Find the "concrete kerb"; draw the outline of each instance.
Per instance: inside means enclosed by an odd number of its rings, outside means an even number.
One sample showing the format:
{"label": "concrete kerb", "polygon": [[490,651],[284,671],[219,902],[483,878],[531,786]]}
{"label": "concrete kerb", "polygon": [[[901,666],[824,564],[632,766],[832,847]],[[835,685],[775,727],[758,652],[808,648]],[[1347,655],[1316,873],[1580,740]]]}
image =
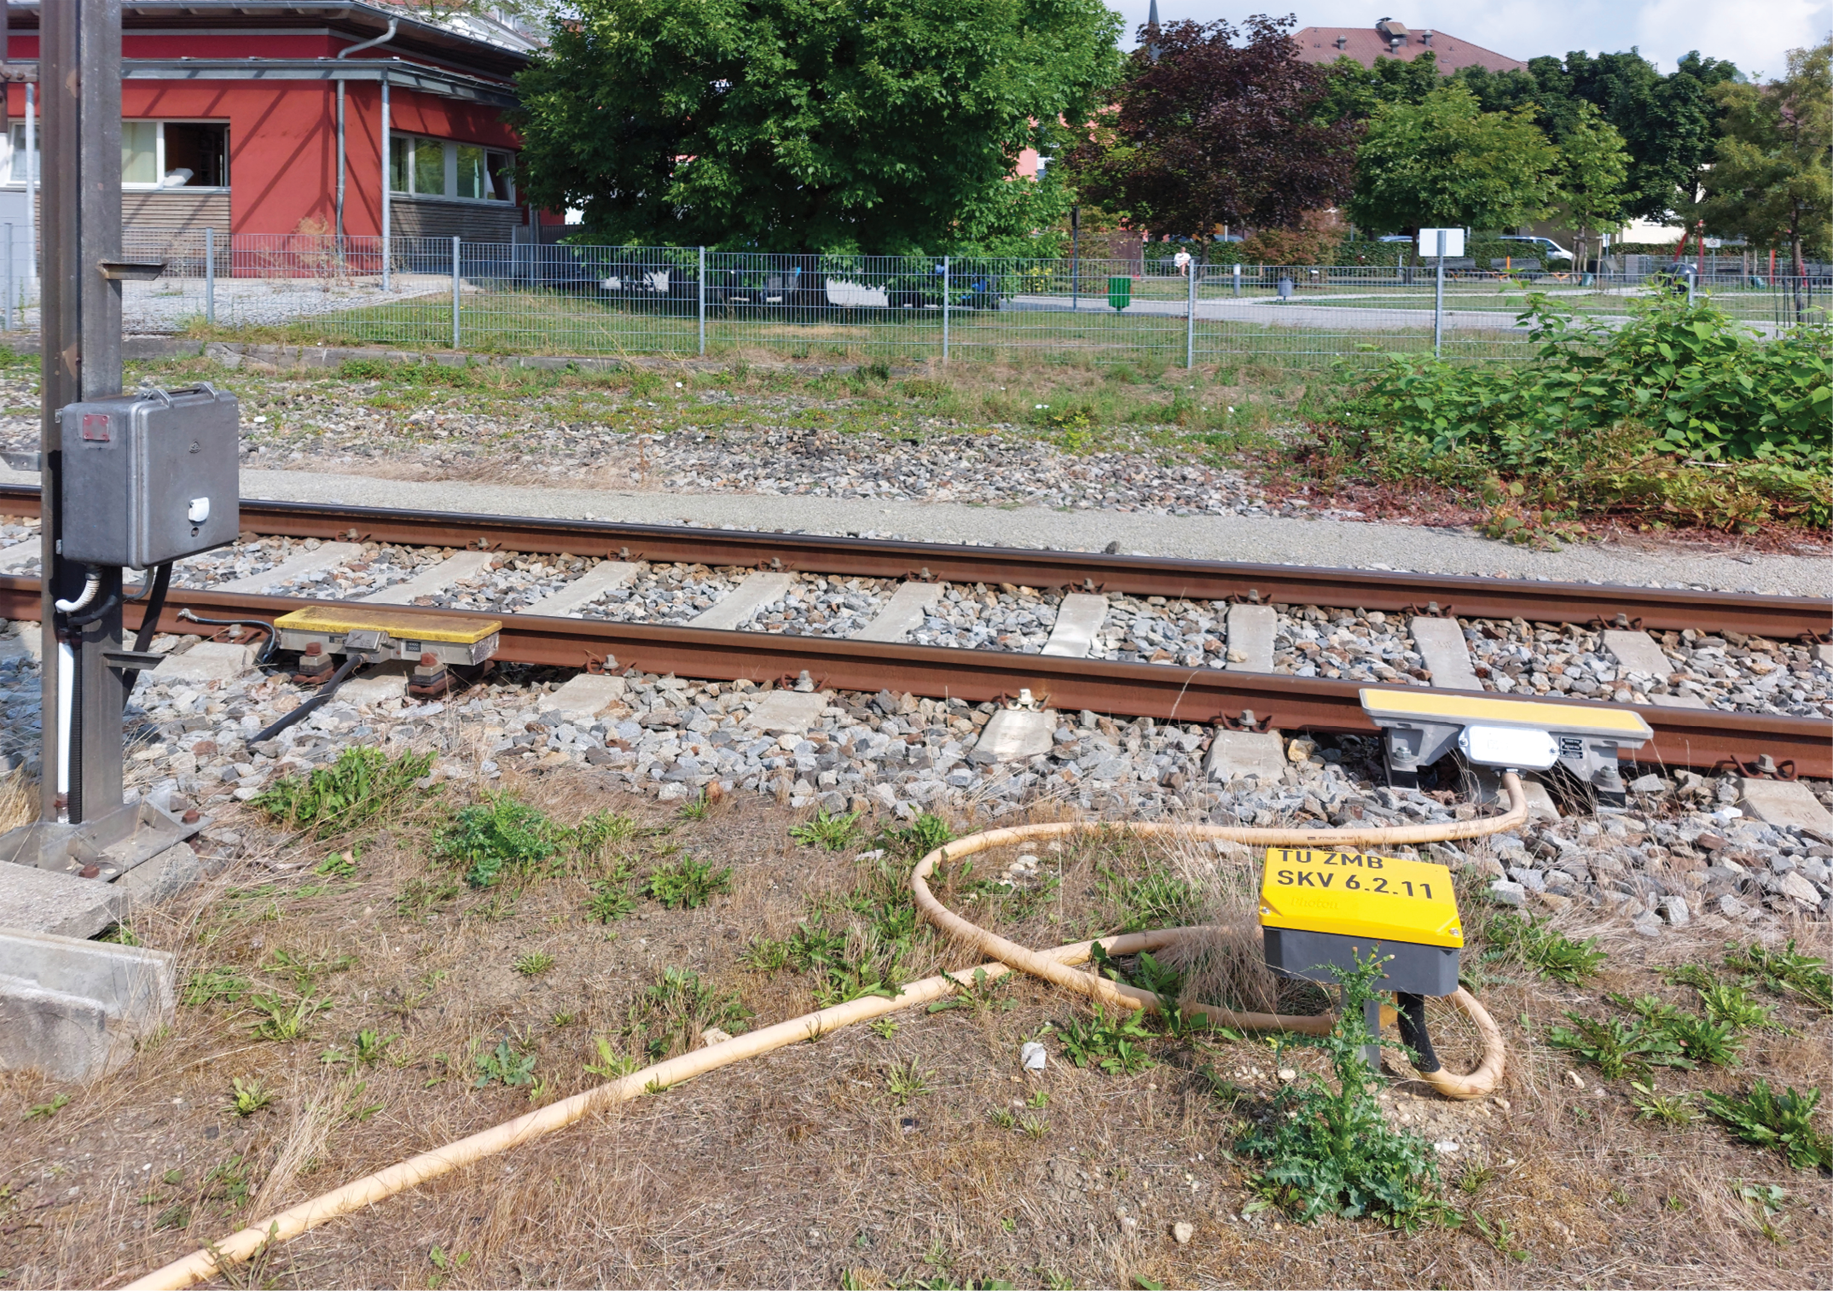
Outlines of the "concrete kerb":
{"label": "concrete kerb", "polygon": [[81,1081],[95,1078],[124,1063],[133,1053],[135,1040],[171,1020],[174,1009],[174,958],[169,952],[97,942],[27,930],[0,927],[0,1069],[36,1069],[59,1081]]}

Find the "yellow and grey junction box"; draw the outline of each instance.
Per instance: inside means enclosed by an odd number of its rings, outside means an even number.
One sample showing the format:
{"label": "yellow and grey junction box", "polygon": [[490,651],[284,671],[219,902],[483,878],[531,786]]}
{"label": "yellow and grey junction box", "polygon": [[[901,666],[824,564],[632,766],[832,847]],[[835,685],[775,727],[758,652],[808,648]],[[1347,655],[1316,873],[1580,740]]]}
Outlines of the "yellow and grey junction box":
{"label": "yellow and grey junction box", "polygon": [[1267,851],[1260,906],[1266,962],[1277,974],[1327,983],[1371,954],[1389,957],[1380,989],[1421,995],[1446,996],[1458,989],[1459,952],[1464,940],[1450,870],[1436,864],[1348,851],[1274,848]]}
{"label": "yellow and grey junction box", "polygon": [[418,662],[428,653],[445,666],[467,666],[481,663],[496,655],[502,626],[499,620],[426,613],[405,614],[391,607],[370,607],[342,604],[320,604],[290,612],[274,619],[280,648],[303,652],[315,644],[326,654],[359,654],[372,663],[399,660]]}

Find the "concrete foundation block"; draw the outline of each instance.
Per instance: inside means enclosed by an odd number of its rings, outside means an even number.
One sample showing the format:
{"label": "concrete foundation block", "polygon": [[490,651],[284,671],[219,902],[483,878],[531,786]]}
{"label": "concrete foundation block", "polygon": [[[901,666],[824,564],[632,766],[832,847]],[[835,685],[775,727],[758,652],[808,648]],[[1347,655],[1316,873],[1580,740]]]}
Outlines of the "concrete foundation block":
{"label": "concrete foundation block", "polygon": [[757,707],[744,720],[743,724],[766,733],[779,735],[804,732],[818,719],[831,700],[831,696],[818,692],[779,691],[768,692]]}
{"label": "concrete foundation block", "polygon": [[627,691],[628,683],[624,677],[581,672],[574,675],[557,690],[541,696],[537,703],[538,710],[555,710],[564,721],[579,725],[588,725],[608,706],[621,700]]}
{"label": "concrete foundation block", "polygon": [[1271,606],[1237,603],[1228,608],[1226,623],[1226,667],[1230,670],[1263,673],[1272,672],[1277,620],[1277,614]]}
{"label": "concrete foundation block", "polygon": [[1217,730],[1204,761],[1205,771],[1211,780],[1225,781],[1252,776],[1264,781],[1278,781],[1285,771],[1287,760],[1282,738],[1278,731],[1256,732]]}
{"label": "concrete foundation block", "polygon": [[149,675],[154,682],[163,684],[177,682],[199,684],[231,680],[253,668],[257,646],[213,641],[199,641],[182,654],[168,655]]}
{"label": "concrete foundation block", "polygon": [[171,1020],[174,1006],[174,959],[168,952],[102,943],[11,928],[0,928],[0,1069],[37,1069],[56,1080],[84,1082],[123,1064],[133,1054],[135,1040]]}
{"label": "concrete foundation block", "polygon": [[1055,712],[1014,709],[997,712],[988,721],[970,754],[970,760],[981,765],[1023,760],[1049,752],[1053,745],[1053,735],[1059,720]]}
{"label": "concrete foundation block", "polygon": [[131,903],[133,895],[119,885],[41,869],[26,864],[0,863],[0,915],[6,927],[30,933],[82,939],[95,936],[120,920]]}
{"label": "concrete foundation block", "polygon": [[188,843],[181,842],[165,849],[122,875],[114,885],[128,894],[133,904],[155,904],[169,899],[191,889],[203,880],[206,872],[197,854]]}
{"label": "concrete foundation block", "polygon": [[1087,593],[1071,593],[1063,597],[1053,629],[1040,653],[1044,655],[1075,658],[1086,658],[1107,614],[1108,602],[1105,596]]}
{"label": "concrete foundation block", "polygon": [[1833,815],[1815,797],[1806,784],[1798,781],[1781,781],[1744,778],[1740,780],[1740,802],[1753,816],[1767,824],[1812,830],[1825,835],[1833,835]]}
{"label": "concrete foundation block", "polygon": [[365,604],[405,605],[413,603],[417,597],[434,593],[488,570],[495,553],[480,551],[464,551],[417,573],[413,577],[361,598]]}
{"label": "concrete foundation block", "polygon": [[563,587],[524,608],[521,613],[528,615],[564,617],[628,583],[643,567],[635,562],[603,561]]}
{"label": "concrete foundation block", "polygon": [[938,583],[904,582],[880,608],[872,620],[852,635],[853,640],[877,642],[898,642],[906,640],[913,631],[922,624],[929,611],[941,597],[945,585]]}
{"label": "concrete foundation block", "polygon": [[1463,631],[1455,619],[1418,616],[1409,620],[1409,631],[1426,668],[1431,674],[1431,686],[1438,689],[1481,691],[1484,687],[1475,672]]}
{"label": "concrete foundation block", "polygon": [[704,629],[735,630],[744,628],[766,606],[782,598],[795,584],[795,575],[760,571],[749,574],[730,592],[691,621],[689,626]]}

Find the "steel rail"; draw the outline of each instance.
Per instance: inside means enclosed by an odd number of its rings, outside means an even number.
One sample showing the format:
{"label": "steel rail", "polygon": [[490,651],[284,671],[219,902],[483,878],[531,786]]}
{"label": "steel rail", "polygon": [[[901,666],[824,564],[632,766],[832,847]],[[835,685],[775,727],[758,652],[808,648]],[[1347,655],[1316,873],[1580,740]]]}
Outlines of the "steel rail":
{"label": "steel rail", "polygon": [[[1124,593],[1141,596],[1361,608],[1371,610],[1667,630],[1733,631],[1780,640],[1833,637],[1833,600],[1813,598],[1247,563],[757,532],[570,519],[548,519],[245,499],[240,503],[243,530],[265,535],[674,562],[774,568],[803,572]],[[0,512],[36,515],[37,487],[0,484]]]}
{"label": "steel rail", "polygon": [[[887,689],[936,698],[956,696],[975,703],[1015,696],[1024,688],[1048,706],[1195,723],[1269,721],[1273,728],[1369,733],[1375,729],[1358,702],[1364,683],[1219,670],[754,632],[714,630],[409,606],[389,606],[390,614],[458,616],[502,621],[499,661],[593,671],[634,666],[644,671],[714,680],[777,681],[807,672],[818,687],[872,693]],[[1764,754],[1806,776],[1833,779],[1833,722],[1816,719],[1633,705],[1656,732],[1636,760],[1707,769],[1734,763],[1753,766]],[[305,598],[239,594],[173,587],[159,622],[161,631],[205,635],[214,630],[177,618],[182,608],[214,618],[272,616],[319,603]],[[39,608],[38,580],[0,576],[0,618],[34,618]],[[143,607],[130,602],[126,618],[137,628]]]}

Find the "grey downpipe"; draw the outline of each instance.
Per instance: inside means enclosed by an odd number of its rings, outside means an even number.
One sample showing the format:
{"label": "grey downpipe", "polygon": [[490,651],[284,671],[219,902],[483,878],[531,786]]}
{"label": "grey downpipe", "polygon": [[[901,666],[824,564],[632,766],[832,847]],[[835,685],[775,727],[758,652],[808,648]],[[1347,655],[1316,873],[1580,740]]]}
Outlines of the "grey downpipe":
{"label": "grey downpipe", "polygon": [[[335,231],[340,243],[345,233],[346,159],[346,89],[344,81],[340,76],[336,83],[337,104],[336,111],[336,215]],[[397,33],[399,18],[391,18],[385,31],[381,36],[346,47],[335,55],[335,60],[343,60],[352,54],[384,44],[392,40]],[[386,180],[387,158],[384,154],[383,171]]]}

